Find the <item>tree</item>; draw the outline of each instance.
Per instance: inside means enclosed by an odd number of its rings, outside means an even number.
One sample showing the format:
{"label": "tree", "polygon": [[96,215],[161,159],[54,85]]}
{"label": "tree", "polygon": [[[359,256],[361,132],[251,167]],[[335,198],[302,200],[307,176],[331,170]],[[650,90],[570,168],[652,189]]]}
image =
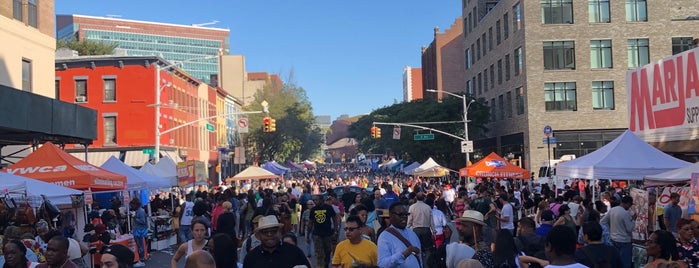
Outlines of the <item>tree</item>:
{"label": "tree", "polygon": [[115,43],[103,42],[99,41],[85,40],[78,41],[75,39],[70,40],[57,40],[57,49],[66,48],[77,51],[80,56],[95,55],[109,55],[113,54],[114,50],[119,45]]}
{"label": "tree", "polygon": [[[261,103],[266,100],[269,105],[269,115],[263,114],[254,114],[250,116],[250,122],[251,130],[245,142],[248,149],[248,156],[258,158],[259,162],[275,160],[281,162],[288,160],[307,159],[319,152],[322,139],[322,133],[315,123],[315,117],[305,91],[302,87],[297,87],[293,82],[286,82],[281,89],[274,88],[273,84],[269,83],[264,86],[262,91],[258,91],[254,96],[254,101],[244,109],[251,111],[258,111],[263,109]],[[276,119],[276,132],[262,132],[262,118],[266,116]]]}
{"label": "tree", "polygon": [[[465,163],[465,155],[459,151],[461,140],[441,134],[435,132],[434,140],[420,141],[414,141],[412,135],[418,133],[424,134],[430,132],[402,126],[400,140],[392,139],[393,127],[384,125],[375,125],[382,128],[382,136],[378,139],[371,139],[370,130],[374,122],[401,123],[463,121],[463,111],[462,100],[457,98],[445,98],[441,104],[431,100],[419,100],[396,104],[375,110],[368,115],[361,118],[349,127],[350,135],[359,142],[359,150],[366,153],[387,154],[393,154],[400,158],[408,158],[404,160],[423,162],[430,156],[436,161],[454,169],[462,168]],[[483,104],[485,100],[479,99],[470,106],[469,113],[469,139],[473,140],[483,136],[488,130],[485,126],[489,117],[489,108]],[[425,125],[420,123],[414,124],[425,126],[463,137],[463,123],[449,123]]]}

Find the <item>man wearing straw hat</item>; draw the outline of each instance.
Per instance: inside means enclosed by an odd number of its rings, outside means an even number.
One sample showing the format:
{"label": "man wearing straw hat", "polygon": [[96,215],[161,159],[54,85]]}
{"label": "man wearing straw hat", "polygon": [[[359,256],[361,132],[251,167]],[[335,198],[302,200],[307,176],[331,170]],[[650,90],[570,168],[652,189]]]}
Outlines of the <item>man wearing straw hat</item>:
{"label": "man wearing straw hat", "polygon": [[292,267],[304,265],[307,267],[312,267],[301,249],[296,246],[282,242],[281,237],[281,227],[283,226],[274,215],[263,216],[259,221],[257,227],[254,231],[256,236],[261,242],[261,245],[251,250],[244,260],[243,267]]}
{"label": "man wearing straw hat", "polygon": [[462,239],[463,244],[455,242],[448,245],[446,250],[447,252],[447,267],[454,267],[463,259],[468,259],[472,258],[478,260],[485,267],[492,267],[493,255],[490,249],[490,245],[484,241],[481,235],[482,233],[482,229],[486,224],[483,220],[483,214],[475,210],[465,210],[461,217],[456,220],[457,224],[456,227]]}

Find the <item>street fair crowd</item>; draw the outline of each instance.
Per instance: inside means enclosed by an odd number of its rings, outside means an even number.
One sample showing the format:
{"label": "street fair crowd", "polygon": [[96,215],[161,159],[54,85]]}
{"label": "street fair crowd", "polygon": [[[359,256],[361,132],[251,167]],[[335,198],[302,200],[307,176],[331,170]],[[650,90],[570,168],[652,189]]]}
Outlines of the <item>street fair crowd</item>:
{"label": "street fair crowd", "polygon": [[[442,177],[424,178],[357,171],[346,176],[298,175],[282,179],[239,181],[213,187],[201,186],[150,195],[147,207],[136,197],[127,202],[114,196],[106,205],[93,201],[83,226],[77,226],[74,215],[61,215],[60,222],[54,217],[37,217],[4,202],[0,207],[0,224],[3,229],[1,267],[142,267],[148,265],[154,225],[146,211],[166,217],[177,242],[171,260],[171,267],[176,268],[184,259],[185,267],[480,267],[488,268],[527,267],[622,267],[699,267],[699,221],[688,218],[679,206],[680,194],[671,192],[666,205],[658,209],[660,189],[644,190],[641,200],[634,194],[639,187],[622,182],[571,180],[562,185],[534,184],[526,180]],[[128,234],[133,247],[118,239]],[[637,249],[638,241],[643,241],[642,250]],[[78,237],[76,228],[82,229],[82,237]],[[639,216],[638,206],[647,213]]]}

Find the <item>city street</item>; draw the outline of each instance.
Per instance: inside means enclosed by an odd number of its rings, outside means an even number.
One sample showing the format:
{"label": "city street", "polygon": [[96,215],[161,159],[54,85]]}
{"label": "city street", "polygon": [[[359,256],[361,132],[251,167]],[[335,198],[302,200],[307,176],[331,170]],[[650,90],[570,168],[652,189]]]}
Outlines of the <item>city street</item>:
{"label": "city street", "polygon": [[[147,267],[159,268],[163,268],[170,267],[170,262],[172,257],[172,253],[174,253],[175,247],[173,246],[171,251],[166,250],[160,251],[155,251],[151,252],[151,256],[150,260],[146,262]],[[308,248],[305,241],[302,237],[299,237],[299,246],[308,256]],[[458,241],[458,236],[453,221],[449,225],[454,231],[452,235],[451,241]],[[184,258],[182,258],[178,264],[177,268],[184,268]],[[315,255],[311,255],[310,262],[312,266],[315,266]],[[340,232],[340,241],[344,240],[344,232]]]}

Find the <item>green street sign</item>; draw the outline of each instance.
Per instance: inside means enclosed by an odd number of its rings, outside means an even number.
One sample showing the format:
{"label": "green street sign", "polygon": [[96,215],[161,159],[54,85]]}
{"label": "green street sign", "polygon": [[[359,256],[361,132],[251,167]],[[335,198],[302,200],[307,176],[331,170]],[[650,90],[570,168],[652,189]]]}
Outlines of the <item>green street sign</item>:
{"label": "green street sign", "polygon": [[152,155],[154,154],[154,149],[152,148],[145,148],[147,149],[143,149],[142,152],[143,154],[147,154]]}
{"label": "green street sign", "polygon": [[214,132],[215,130],[214,125],[210,124],[206,124],[206,130],[210,132]]}
{"label": "green street sign", "polygon": [[434,140],[434,134],[415,134],[414,136],[414,140],[418,141],[423,140]]}

